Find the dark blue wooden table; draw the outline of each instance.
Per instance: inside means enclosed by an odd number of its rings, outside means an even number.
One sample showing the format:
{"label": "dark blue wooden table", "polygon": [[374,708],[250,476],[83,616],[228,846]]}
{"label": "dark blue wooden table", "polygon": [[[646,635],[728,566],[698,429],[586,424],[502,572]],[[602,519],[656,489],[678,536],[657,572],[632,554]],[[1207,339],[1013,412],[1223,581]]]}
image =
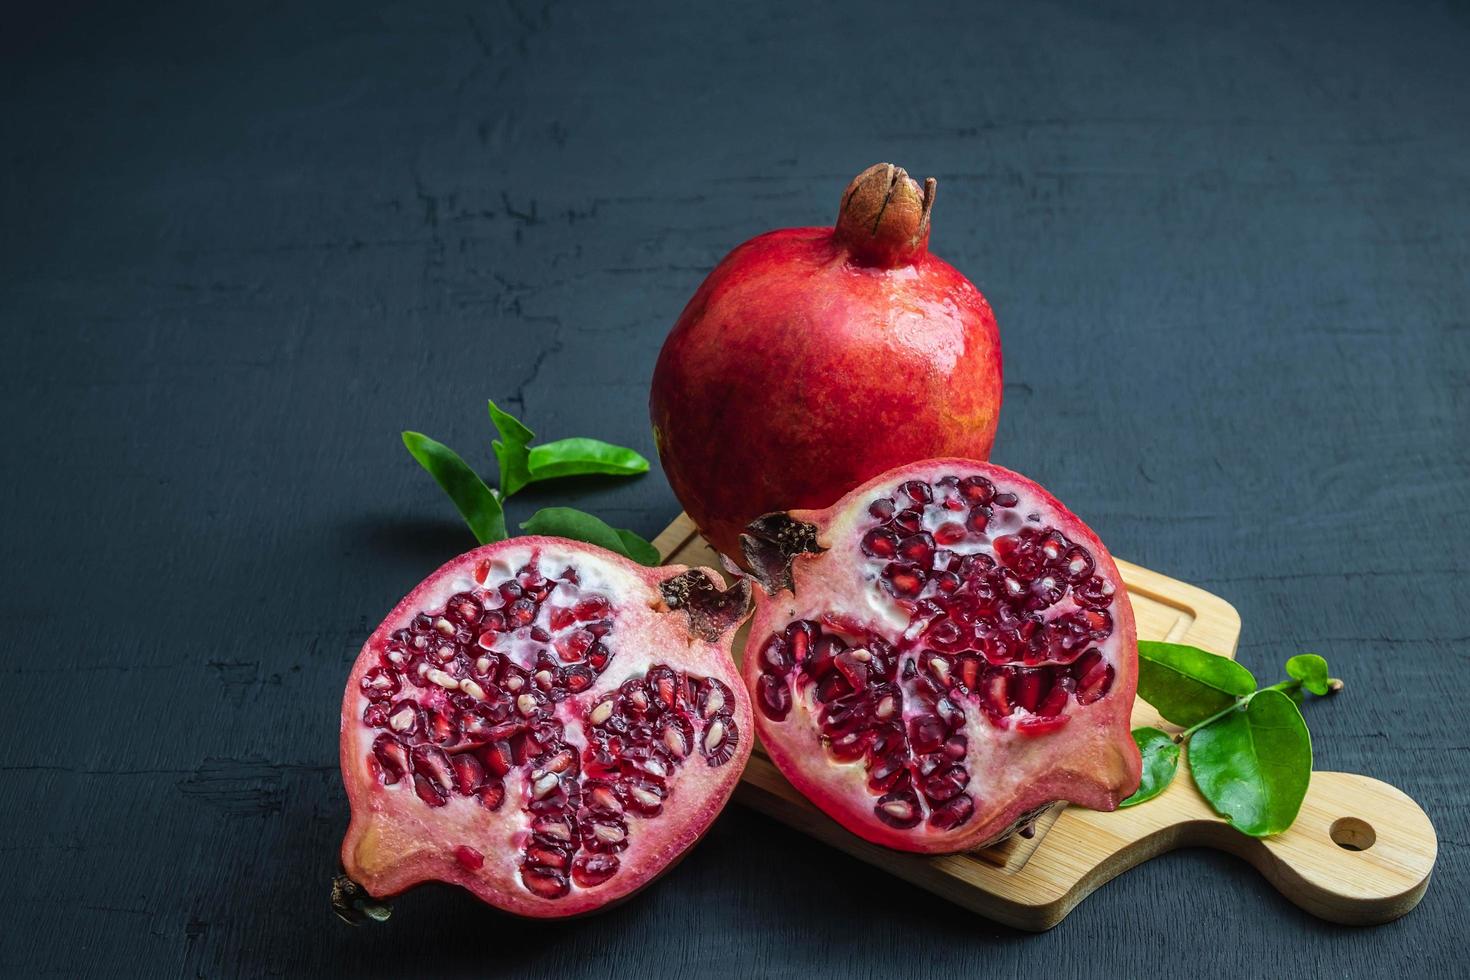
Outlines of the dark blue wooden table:
{"label": "dark blue wooden table", "polygon": [[[5,722],[0,737],[0,972],[16,976],[139,975],[934,976],[1451,975],[1463,969],[1467,840],[1470,562],[1470,10],[1464,3],[1000,4],[543,5],[505,4],[12,4],[0,27],[0,399],[7,436],[0,580]],[[348,666],[369,629],[408,587],[471,539],[397,440],[403,427],[429,431],[490,468],[484,399],[494,396],[549,436],[592,434],[652,451],[645,391],[662,337],[702,275],[734,244],[769,227],[830,222],[848,177],[880,158],[940,179],[932,247],[974,278],[999,311],[1009,376],[995,459],[1043,480],[1091,523],[1117,554],[1223,595],[1243,613],[1242,660],[1265,676],[1305,649],[1326,654],[1349,689],[1309,710],[1319,768],[1369,772],[1406,790],[1430,812],[1442,837],[1436,878],[1419,910],[1381,929],[1336,928],[1297,910],[1240,861],[1204,851],[1174,853],[1111,882],[1050,934],[1026,936],[978,919],[737,806],[659,887],[607,915],[563,925],[513,924],[448,889],[413,893],[384,928],[353,931],[330,916],[325,894],[347,813],[336,764],[338,698]],[[553,486],[522,504],[573,503],[651,535],[679,509],[658,472],[635,482]]]}

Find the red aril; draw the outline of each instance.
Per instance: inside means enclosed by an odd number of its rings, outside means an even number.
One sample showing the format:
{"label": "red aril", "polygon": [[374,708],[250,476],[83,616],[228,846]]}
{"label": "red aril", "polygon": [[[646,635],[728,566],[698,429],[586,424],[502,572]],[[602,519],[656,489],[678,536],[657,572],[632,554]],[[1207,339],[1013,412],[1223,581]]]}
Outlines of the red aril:
{"label": "red aril", "polygon": [[650,398],[651,417],[663,468],[680,503],[714,547],[740,562],[738,535],[755,517],[778,509],[827,507],[848,490],[893,466],[944,455],[988,459],[1002,398],[1001,350],[994,314],[977,288],[956,269],[927,251],[935,181],[921,186],[892,164],[877,164],[854,179],[842,198],[836,227],[772,230],[737,247],[707,276],[676,322],[657,361]]}
{"label": "red aril", "polygon": [[871,841],[911,852],[956,852],[989,845],[1023,826],[1052,801],[1064,800],[1097,809],[1114,809],[1139,783],[1140,757],[1129,730],[1137,676],[1137,641],[1131,605],[1115,564],[1093,532],[1042,487],[1008,470],[971,459],[936,459],[904,466],[879,476],[825,510],[769,514],[752,523],[743,539],[747,563],[770,594],[758,594],[742,670],[755,701],[755,727],[773,762],[796,788],[849,830]]}
{"label": "red aril", "polygon": [[524,537],[476,549],[446,564],[408,594],[367,641],[350,675],[341,710],[341,767],[353,815],[341,852],[346,877],[337,883],[333,899],[343,915],[429,879],[459,884],[490,905],[529,917],[557,917],[589,912],[631,895],[672,864],[701,836],[727,802],[750,752],[752,723],[748,698],[729,654],[732,632],[749,610],[749,587],[743,582],[725,593],[711,571],[672,566],[649,569],[590,545],[553,538]]}

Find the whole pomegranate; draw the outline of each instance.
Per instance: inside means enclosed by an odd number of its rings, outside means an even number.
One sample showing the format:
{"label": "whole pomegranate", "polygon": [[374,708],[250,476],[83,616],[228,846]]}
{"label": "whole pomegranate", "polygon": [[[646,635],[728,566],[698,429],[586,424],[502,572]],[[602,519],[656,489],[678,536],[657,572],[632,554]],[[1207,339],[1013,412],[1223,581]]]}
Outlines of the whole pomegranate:
{"label": "whole pomegranate", "polygon": [[753,523],[743,541],[747,561],[770,595],[758,595],[742,670],[756,700],[755,727],[773,762],[796,788],[852,832],[877,843],[908,851],[955,852],[989,845],[1031,821],[1039,810],[1058,799],[1109,810],[1139,786],[1140,756],[1129,732],[1137,675],[1137,641],[1131,606],[1114,562],[1092,531],[1040,486],[1008,470],[970,459],[937,459],[901,467],[870,481],[825,510],[770,514]]}
{"label": "whole pomegranate", "polygon": [[739,561],[739,533],[755,516],[781,509],[825,507],[856,485],[896,465],[944,455],[988,459],[1002,399],[1001,353],[995,318],[983,295],[966,277],[927,250],[936,181],[919,185],[899,167],[878,163],[855,178],[844,193],[835,228],[794,228],[769,232],[738,246],[710,273],[683,311],[664,345],[655,369],[650,402],[653,429],[663,468],[680,503],[715,548]]}
{"label": "whole pomegranate", "polygon": [[363,646],[346,686],[341,717],[341,768],[353,814],[340,855],[346,874],[333,893],[339,912],[350,918],[363,894],[382,899],[428,879],[459,884],[490,905],[530,917],[582,914],[629,896],[670,866],[704,833],[729,798],[751,749],[751,708],[730,655],[731,634],[749,610],[749,586],[719,592],[718,577],[704,569],[646,568],[590,545],[546,537],[522,537],[476,549],[442,566],[400,602]]}

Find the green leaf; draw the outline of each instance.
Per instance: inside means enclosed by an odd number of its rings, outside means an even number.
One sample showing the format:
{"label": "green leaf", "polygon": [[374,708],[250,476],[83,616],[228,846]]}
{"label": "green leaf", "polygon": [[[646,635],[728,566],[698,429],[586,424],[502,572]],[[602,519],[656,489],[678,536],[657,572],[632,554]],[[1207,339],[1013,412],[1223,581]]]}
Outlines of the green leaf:
{"label": "green leaf", "polygon": [[490,418],[502,439],[493,441],[492,446],[499,465],[500,489],[503,498],[508,498],[532,480],[528,466],[528,444],[535,434],[516,418],[500,409],[491,399],[488,403]]}
{"label": "green leaf", "polygon": [[1302,681],[1302,686],[1312,693],[1318,695],[1327,695],[1329,676],[1328,665],[1324,658],[1316,654],[1303,654],[1291,657],[1285,664],[1286,673],[1291,677]]}
{"label": "green leaf", "polygon": [[594,439],[577,437],[559,440],[530,448],[528,463],[531,480],[541,480],[568,476],[594,474],[633,475],[648,472],[649,461],[634,450]]}
{"label": "green leaf", "polygon": [[1235,699],[1251,693],[1256,689],[1256,681],[1248,670],[1231,659],[1213,654],[1192,646],[1154,641],[1139,641],[1138,695],[1156,708],[1166,720],[1187,728],[1229,707]]}
{"label": "green leaf", "polygon": [[486,544],[506,539],[507,533],[501,502],[474,471],[454,452],[446,446],[418,432],[406,431],[401,434],[405,446],[423,468],[430,473],[451,499],[480,543]]}
{"label": "green leaf", "polygon": [[1298,707],[1281,691],[1268,689],[1255,694],[1245,710],[1232,713],[1197,731],[1190,740],[1188,754],[1194,781],[1213,809],[1243,833],[1257,838],[1283,832],[1295,820],[1307,790],[1312,768],[1310,735]]}
{"label": "green leaf", "polygon": [[572,508],[554,507],[539,510],[519,527],[530,534],[558,536],[594,544],[648,566],[656,566],[661,560],[659,553],[650,543],[630,530],[613,528],[594,516]]}
{"label": "green leaf", "polygon": [[1159,795],[1170,784],[1176,773],[1181,749],[1170,735],[1156,728],[1146,727],[1133,730],[1132,736],[1142,755],[1142,777],[1138,790],[1120,803],[1119,807],[1129,807],[1149,800]]}

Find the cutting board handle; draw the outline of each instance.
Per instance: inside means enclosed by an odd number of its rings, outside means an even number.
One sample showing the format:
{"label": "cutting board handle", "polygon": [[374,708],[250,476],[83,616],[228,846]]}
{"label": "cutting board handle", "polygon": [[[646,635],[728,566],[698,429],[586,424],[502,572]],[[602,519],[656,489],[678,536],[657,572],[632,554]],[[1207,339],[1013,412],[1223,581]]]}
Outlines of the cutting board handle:
{"label": "cutting board handle", "polygon": [[1096,819],[1119,844],[1100,880],[1105,880],[1162,852],[1185,846],[1205,846],[1228,851],[1252,863],[1287,899],[1320,918],[1345,924],[1362,925],[1386,922],[1409,912],[1425,893],[1437,855],[1437,835],[1427,815],[1411,798],[1393,786],[1362,774],[1315,771],[1297,821],[1285,833],[1264,839],[1248,837],[1231,828],[1212,812],[1182,770],[1166,793],[1174,805],[1153,809],[1153,801],[1128,810],[1105,814],[1068,809],[1088,823]]}

